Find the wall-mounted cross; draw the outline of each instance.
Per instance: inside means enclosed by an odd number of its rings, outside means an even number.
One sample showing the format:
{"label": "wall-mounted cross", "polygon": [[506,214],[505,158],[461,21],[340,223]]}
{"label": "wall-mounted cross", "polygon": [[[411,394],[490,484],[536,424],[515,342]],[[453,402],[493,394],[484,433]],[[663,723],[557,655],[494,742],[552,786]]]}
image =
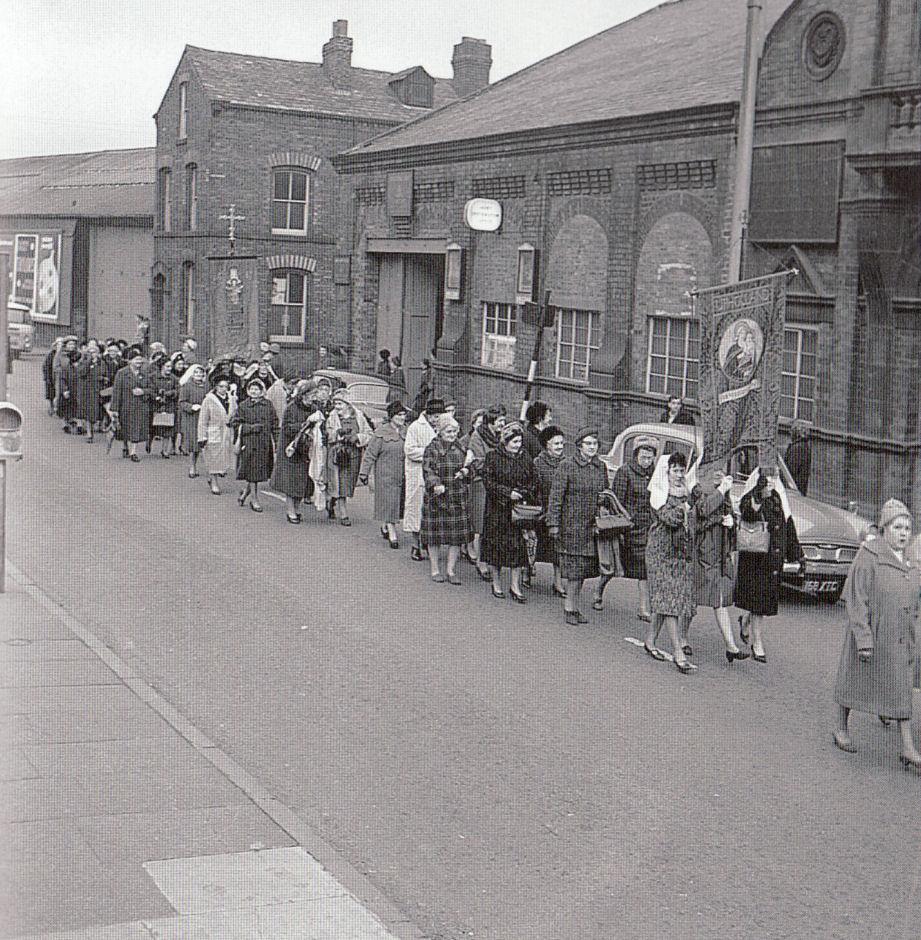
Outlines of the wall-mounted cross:
{"label": "wall-mounted cross", "polygon": [[235,210],[235,204],[231,204],[228,213],[223,215],[219,216],[219,220],[225,220],[229,222],[228,240],[229,242],[229,253],[232,257],[235,252],[236,222],[245,221],[246,217],[237,214]]}

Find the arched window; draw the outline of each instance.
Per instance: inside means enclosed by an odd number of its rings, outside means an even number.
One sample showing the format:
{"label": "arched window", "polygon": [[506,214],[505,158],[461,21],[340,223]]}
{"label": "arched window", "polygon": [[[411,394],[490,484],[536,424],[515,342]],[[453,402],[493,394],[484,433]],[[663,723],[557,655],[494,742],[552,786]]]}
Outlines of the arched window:
{"label": "arched window", "polygon": [[185,203],[186,207],[186,230],[193,231],[197,228],[198,212],[198,181],[197,166],[191,162],[185,169],[186,174],[185,181],[186,199]]}
{"label": "arched window", "polygon": [[169,168],[163,167],[158,172],[157,205],[157,221],[159,229],[164,232],[169,232],[171,228],[171,174]]}
{"label": "arched window", "polygon": [[183,265],[182,270],[181,329],[188,334],[193,334],[195,330],[195,266],[193,261],[186,261]]}

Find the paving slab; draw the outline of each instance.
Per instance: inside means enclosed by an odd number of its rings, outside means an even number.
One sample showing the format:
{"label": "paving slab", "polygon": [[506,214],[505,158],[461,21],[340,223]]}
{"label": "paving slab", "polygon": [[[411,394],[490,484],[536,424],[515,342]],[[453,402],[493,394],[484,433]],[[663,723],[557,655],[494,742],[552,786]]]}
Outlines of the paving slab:
{"label": "paving slab", "polygon": [[97,659],[84,661],[18,662],[0,662],[0,687],[65,686],[107,684],[117,683],[118,679],[106,665]]}
{"label": "paving slab", "polygon": [[4,747],[13,745],[37,743],[41,741],[41,736],[32,725],[28,715],[22,714],[8,714],[0,715],[0,740]]}
{"label": "paving slab", "polygon": [[101,713],[114,713],[125,708],[137,707],[137,697],[124,685],[107,684],[86,686],[44,686],[0,688],[0,715],[13,712],[66,709],[86,709]]}
{"label": "paving slab", "polygon": [[41,741],[52,742],[82,742],[112,740],[129,740],[154,736],[163,732],[163,722],[156,713],[139,704],[131,711],[113,714],[96,712],[92,709],[74,710],[43,710],[29,713],[30,726]]}
{"label": "paving slab", "polygon": [[112,739],[76,742],[49,742],[24,745],[22,749],[33,765],[45,776],[58,774],[75,775],[80,773],[107,774],[143,773],[165,775],[171,766],[182,764],[207,769],[209,762],[185,741],[176,735],[169,733],[170,729],[161,722],[156,733],[129,739]]}
{"label": "paving slab", "polygon": [[9,638],[0,640],[0,662],[63,660],[93,660],[96,656],[86,645],[76,638],[64,639],[39,639]]}
{"label": "paving slab", "polygon": [[73,633],[58,619],[37,608],[33,599],[14,579],[8,577],[6,591],[0,604],[0,641],[22,639],[73,639]]}
{"label": "paving slab", "polygon": [[4,741],[4,750],[3,757],[0,761],[0,781],[29,779],[38,777],[39,773],[19,746],[11,746]]}

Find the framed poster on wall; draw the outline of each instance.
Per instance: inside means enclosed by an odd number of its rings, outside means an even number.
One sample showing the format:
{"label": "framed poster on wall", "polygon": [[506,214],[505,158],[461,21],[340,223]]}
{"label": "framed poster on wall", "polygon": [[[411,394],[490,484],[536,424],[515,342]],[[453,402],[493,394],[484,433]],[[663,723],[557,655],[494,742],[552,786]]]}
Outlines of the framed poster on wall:
{"label": "framed poster on wall", "polygon": [[16,234],[14,242],[13,273],[13,282],[12,301],[25,306],[31,311],[35,310],[36,288],[36,276],[38,252],[38,235],[26,234]]}
{"label": "framed poster on wall", "polygon": [[61,234],[44,234],[38,237],[38,251],[36,269],[36,289],[32,315],[34,319],[50,322],[58,321],[61,253]]}

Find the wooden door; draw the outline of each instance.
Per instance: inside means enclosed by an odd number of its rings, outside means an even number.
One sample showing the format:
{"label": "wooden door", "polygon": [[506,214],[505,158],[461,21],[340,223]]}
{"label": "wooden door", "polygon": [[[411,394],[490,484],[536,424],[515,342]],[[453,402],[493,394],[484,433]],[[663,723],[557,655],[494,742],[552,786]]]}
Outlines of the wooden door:
{"label": "wooden door", "polygon": [[437,255],[414,255],[405,257],[402,363],[406,372],[410,400],[417,394],[423,368],[423,359],[431,355],[440,335],[443,316],[443,292],[444,258]]}
{"label": "wooden door", "polygon": [[404,281],[403,256],[398,254],[382,254],[380,260],[379,297],[378,301],[376,342],[378,350],[386,348],[394,355],[400,355],[403,337],[403,288]]}

